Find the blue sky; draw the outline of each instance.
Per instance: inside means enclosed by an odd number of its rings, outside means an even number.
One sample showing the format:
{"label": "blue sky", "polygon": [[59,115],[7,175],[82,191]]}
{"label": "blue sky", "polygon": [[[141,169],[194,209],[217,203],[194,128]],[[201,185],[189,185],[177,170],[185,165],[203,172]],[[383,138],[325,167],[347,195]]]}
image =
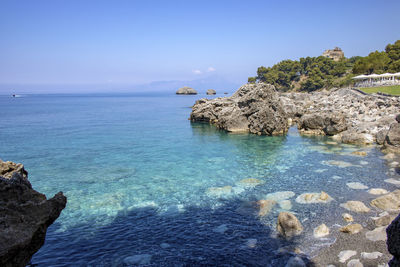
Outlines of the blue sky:
{"label": "blue sky", "polygon": [[3,92],[8,84],[56,84],[60,85],[85,84],[111,84],[117,86],[121,84],[139,84],[159,81],[182,80],[186,81],[214,77],[237,83],[245,83],[248,76],[254,76],[259,65],[270,66],[282,60],[319,55],[326,49],[340,46],[347,57],[358,55],[364,56],[375,50],[383,50],[385,45],[400,39],[400,1],[383,0],[367,1],[171,1],[105,1],[73,0],[41,1],[0,0],[0,82]]}

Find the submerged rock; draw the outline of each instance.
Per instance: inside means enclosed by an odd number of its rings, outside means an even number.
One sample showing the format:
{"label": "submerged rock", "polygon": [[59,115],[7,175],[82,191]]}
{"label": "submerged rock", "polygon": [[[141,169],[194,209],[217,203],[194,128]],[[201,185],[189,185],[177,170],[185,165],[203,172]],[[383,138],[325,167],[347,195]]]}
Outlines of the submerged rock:
{"label": "submerged rock", "polygon": [[293,256],[295,257],[291,257],[286,264],[285,267],[306,267],[306,265],[301,257],[297,256]]}
{"label": "submerged rock", "polygon": [[240,180],[237,184],[237,185],[247,187],[255,187],[257,186],[265,183],[266,182],[255,178],[248,178],[246,179]]}
{"label": "submerged rock", "polygon": [[382,227],[377,227],[377,228],[371,231],[366,232],[366,237],[368,240],[375,241],[384,241],[387,239],[386,232],[386,226],[380,226]]}
{"label": "submerged rock", "polygon": [[389,192],[385,189],[379,188],[373,188],[369,190],[368,193],[374,195],[381,195],[386,194]]}
{"label": "submerged rock", "polygon": [[357,255],[357,252],[352,250],[343,250],[345,251],[341,251],[338,256],[339,260],[339,262],[344,263],[349,259],[354,256]]}
{"label": "submerged rock", "polygon": [[291,191],[280,191],[278,192],[270,193],[266,195],[266,199],[270,199],[274,200],[278,202],[289,199],[295,196],[295,193]]}
{"label": "submerged rock", "polygon": [[276,201],[272,200],[259,200],[257,203],[257,204],[259,207],[258,217],[259,216],[264,216],[268,214],[277,203]]}
{"label": "submerged rock", "polygon": [[320,203],[327,203],[333,200],[333,198],[329,196],[326,192],[322,191],[320,192],[322,193],[304,193],[300,195],[296,198],[296,202],[303,204]]}
{"label": "submerged rock", "polygon": [[67,201],[62,192],[57,193],[53,198],[47,200],[46,196],[34,190],[27,178],[27,173],[24,169],[23,165],[10,162],[4,162],[0,160],[0,170],[1,174],[0,181],[0,266],[26,266],[29,262],[33,254],[37,252],[44,243],[47,229],[59,216],[61,212],[65,207]]}
{"label": "submerged rock", "polygon": [[345,203],[340,204],[340,206],[350,211],[356,212],[359,213],[366,213],[370,211],[370,209],[363,203],[359,201],[348,201]]}
{"label": "submerged rock", "polygon": [[329,235],[329,228],[324,224],[322,224],[320,225],[313,230],[313,234],[315,238],[318,238],[323,237]]}
{"label": "submerged rock", "polygon": [[367,155],[367,152],[363,151],[355,151],[350,154],[358,156],[363,156],[363,157]]}
{"label": "submerged rock", "polygon": [[233,190],[232,186],[225,186],[221,187],[214,187],[208,188],[206,194],[211,197],[218,197],[216,198],[226,197],[232,194],[232,190]]}
{"label": "submerged rock", "polygon": [[360,224],[350,224],[346,226],[340,228],[339,230],[344,233],[355,234],[360,232],[363,228]]}
{"label": "submerged rock", "polygon": [[153,255],[147,254],[141,254],[139,255],[130,256],[125,258],[124,258],[123,262],[128,265],[146,265],[150,264],[152,256]]}
{"label": "submerged rock", "polygon": [[361,183],[357,182],[349,182],[351,183],[346,183],[346,184],[349,188],[354,189],[361,190],[368,189],[368,187]]}
{"label": "submerged rock", "polygon": [[290,237],[298,235],[303,231],[303,227],[297,217],[291,213],[287,212],[281,212],[278,216],[277,227],[277,231],[284,237]]}
{"label": "submerged rock", "polygon": [[347,213],[343,213],[342,216],[343,220],[346,222],[352,222],[354,221],[353,216]]}
{"label": "submerged rock", "polygon": [[181,88],[179,88],[176,92],[176,94],[181,95],[196,95],[197,93],[198,92],[194,89],[190,87],[186,86],[185,86]]}
{"label": "submerged rock", "polygon": [[248,132],[263,135],[274,135],[286,133],[288,129],[288,117],[273,85],[262,83],[243,85],[232,97],[218,98],[212,100],[202,99],[198,100],[192,108],[192,112],[190,118],[192,122],[208,122],[213,124],[219,128],[231,132]]}

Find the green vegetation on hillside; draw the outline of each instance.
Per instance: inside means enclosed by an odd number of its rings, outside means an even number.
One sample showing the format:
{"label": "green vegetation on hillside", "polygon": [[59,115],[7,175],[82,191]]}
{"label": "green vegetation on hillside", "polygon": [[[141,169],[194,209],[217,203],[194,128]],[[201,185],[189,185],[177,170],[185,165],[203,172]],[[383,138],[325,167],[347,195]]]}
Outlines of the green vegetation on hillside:
{"label": "green vegetation on hillside", "polygon": [[367,93],[375,93],[379,92],[394,95],[400,95],[400,85],[397,85],[393,86],[377,87],[361,88],[359,89]]}
{"label": "green vegetation on hillside", "polygon": [[368,74],[375,73],[380,74],[386,72],[400,72],[400,39],[393,44],[387,44],[385,51],[380,52],[376,51],[371,53],[365,57],[360,57],[344,58],[339,61],[334,60],[323,56],[300,58],[300,60],[284,60],[271,67],[266,67],[262,66],[257,69],[257,76],[248,78],[248,82],[266,82],[274,85],[278,90],[285,91],[291,90],[312,91],[324,88],[329,89],[333,87],[340,87],[350,85],[353,83],[352,77],[359,74]]}

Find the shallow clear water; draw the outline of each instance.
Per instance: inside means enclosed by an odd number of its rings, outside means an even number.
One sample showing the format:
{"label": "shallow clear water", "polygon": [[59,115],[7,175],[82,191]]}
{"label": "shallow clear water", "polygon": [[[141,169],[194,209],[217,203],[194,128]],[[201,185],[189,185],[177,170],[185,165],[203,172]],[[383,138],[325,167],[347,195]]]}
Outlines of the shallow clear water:
{"label": "shallow clear water", "polygon": [[[228,134],[205,124],[189,123],[190,106],[201,96],[189,96],[138,94],[134,95],[101,95],[27,96],[19,98],[0,97],[0,159],[24,163],[34,188],[50,197],[61,190],[68,198],[67,207],[57,221],[49,228],[46,243],[32,259],[32,263],[41,266],[122,266],[126,257],[141,254],[150,254],[152,265],[246,265],[277,266],[288,260],[289,255],[277,252],[281,246],[300,246],[308,254],[332,239],[317,240],[312,239],[312,228],[323,222],[330,226],[340,222],[343,211],[339,204],[348,200],[359,199],[367,201],[373,198],[364,190],[354,190],[345,185],[349,182],[360,182],[369,187],[380,187],[392,190],[394,186],[384,182],[390,175],[379,151],[373,147],[360,147],[331,144],[327,138],[301,137],[293,127],[287,136],[270,137],[242,134]],[[302,236],[288,243],[274,237],[275,222],[279,212],[284,209],[295,213],[307,229]],[[292,207],[276,205],[270,214],[262,218],[257,217],[249,202],[267,198],[267,194],[278,191],[292,191],[297,195],[289,199]],[[327,204],[301,204],[294,201],[300,193],[326,191],[335,200]],[[261,185],[253,186],[239,181],[248,178],[255,178],[262,181]],[[368,151],[367,157],[351,155],[356,150]]]}

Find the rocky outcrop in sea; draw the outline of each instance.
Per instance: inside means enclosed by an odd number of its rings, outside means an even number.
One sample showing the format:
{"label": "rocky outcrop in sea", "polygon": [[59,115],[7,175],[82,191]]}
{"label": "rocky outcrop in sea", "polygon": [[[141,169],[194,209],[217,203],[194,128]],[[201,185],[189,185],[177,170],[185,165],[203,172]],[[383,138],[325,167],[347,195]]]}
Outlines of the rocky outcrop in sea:
{"label": "rocky outcrop in sea", "polygon": [[192,108],[192,112],[190,118],[192,122],[207,122],[230,132],[248,132],[261,135],[274,135],[286,133],[288,129],[288,116],[284,110],[283,104],[273,86],[265,83],[258,83],[254,84],[246,84],[241,87],[230,97],[218,98],[211,100],[203,99],[198,100]]}
{"label": "rocky outcrop in sea", "polygon": [[216,93],[217,92],[213,89],[208,89],[206,92],[207,95],[215,95]]}
{"label": "rocky outcrop in sea", "polygon": [[67,200],[62,192],[57,193],[54,197],[46,200],[46,196],[34,190],[31,185],[28,179],[28,174],[25,170],[23,165],[14,163],[9,161],[5,162],[0,159],[0,266],[26,266],[30,261],[32,255],[38,251],[44,243],[47,229],[59,216],[66,205]]}
{"label": "rocky outcrop in sea", "polygon": [[190,87],[187,86],[183,86],[185,87],[179,88],[176,92],[176,94],[181,95],[197,95],[197,91],[194,89]]}

